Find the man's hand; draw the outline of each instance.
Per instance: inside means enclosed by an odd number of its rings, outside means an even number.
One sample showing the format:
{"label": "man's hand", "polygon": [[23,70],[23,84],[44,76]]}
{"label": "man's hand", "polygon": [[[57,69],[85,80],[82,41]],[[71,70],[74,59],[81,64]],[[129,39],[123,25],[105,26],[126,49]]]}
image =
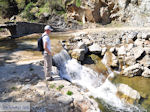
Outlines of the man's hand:
{"label": "man's hand", "polygon": [[51,53],[47,47],[47,42],[45,42],[44,49],[50,56],[51,54]]}
{"label": "man's hand", "polygon": [[49,50],[48,54],[51,55],[51,52]]}

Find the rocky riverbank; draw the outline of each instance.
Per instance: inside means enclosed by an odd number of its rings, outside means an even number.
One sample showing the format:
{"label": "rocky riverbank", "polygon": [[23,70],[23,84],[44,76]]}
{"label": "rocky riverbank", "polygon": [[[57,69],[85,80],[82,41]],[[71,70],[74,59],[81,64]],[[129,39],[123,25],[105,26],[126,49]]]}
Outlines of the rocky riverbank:
{"label": "rocky riverbank", "polygon": [[62,111],[65,112],[94,112],[99,111],[98,106],[98,105],[94,99],[90,98],[89,99],[88,91],[81,88],[79,88],[75,85],[67,81],[61,79],[58,74],[56,67],[53,67],[53,73],[56,75],[53,75],[54,79],[54,81],[50,82],[45,82],[44,80],[43,65],[42,61],[33,61],[35,62],[30,62],[22,64],[10,64],[0,67],[0,71],[2,75],[0,77],[1,78],[0,83],[0,88],[1,86],[0,93],[0,101],[6,102],[30,102],[31,104],[31,111],[34,112],[39,112],[39,111],[43,112],[47,112],[51,111],[58,112]]}
{"label": "rocky riverbank", "polygon": [[85,56],[89,54],[95,54],[102,58],[103,61],[103,59],[107,59],[107,61],[103,62],[114,70],[116,70],[120,71],[122,75],[130,77],[137,76],[150,77],[150,59],[149,61],[150,55],[150,49],[149,51],[150,43],[150,34],[148,29],[144,30],[136,29],[129,30],[127,29],[123,29],[118,31],[116,30],[112,30],[110,31],[106,29],[106,31],[101,31],[93,33],[88,33],[88,31],[78,35],[77,34],[75,38],[71,38],[66,41],[63,41],[62,44],[64,47],[69,52],[72,57],[84,63]]}

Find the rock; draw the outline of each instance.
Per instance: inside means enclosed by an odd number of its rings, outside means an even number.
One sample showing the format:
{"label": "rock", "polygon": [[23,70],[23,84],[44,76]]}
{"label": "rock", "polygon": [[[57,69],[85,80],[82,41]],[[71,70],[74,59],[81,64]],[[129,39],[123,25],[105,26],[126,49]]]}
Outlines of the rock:
{"label": "rock", "polygon": [[87,112],[87,111],[91,106],[90,102],[87,101],[87,100],[83,100],[79,102],[77,101],[74,102],[75,106],[80,108],[81,110],[81,112]]}
{"label": "rock", "polygon": [[12,21],[16,20],[16,16],[12,16],[10,19],[10,21]]}
{"label": "rock", "polygon": [[123,99],[127,102],[132,104],[137,103],[138,103],[141,97],[139,92],[133,89],[127,85],[125,84],[120,84],[117,86],[118,92],[118,96]]}
{"label": "rock", "polygon": [[112,47],[112,49],[111,47],[109,51],[113,53],[115,51],[115,47]]}
{"label": "rock", "polygon": [[145,40],[150,40],[150,34],[147,34]]}
{"label": "rock", "polygon": [[138,62],[137,64],[130,66],[124,69],[123,74],[126,76],[132,77],[135,76],[141,76],[143,71],[142,67]]}
{"label": "rock", "polygon": [[110,17],[110,13],[107,7],[102,7],[100,10],[100,14],[102,21],[103,26],[104,25],[110,23],[111,22]]}
{"label": "rock", "polygon": [[112,60],[111,67],[119,68],[117,67],[119,67],[119,63],[117,58],[113,53],[112,56]]}
{"label": "rock", "polygon": [[83,61],[84,59],[85,53],[86,53],[85,49],[74,49],[71,54],[71,57],[80,61]]}
{"label": "rock", "polygon": [[144,65],[144,67],[150,68],[150,56],[146,55],[143,59],[138,62],[143,65]]}
{"label": "rock", "polygon": [[134,43],[135,46],[143,46],[143,41],[140,39],[136,39]]}
{"label": "rock", "polygon": [[47,87],[45,82],[38,82],[37,85],[33,86],[33,89],[39,93],[37,94],[44,95],[46,95],[44,94],[48,92],[48,87]]}
{"label": "rock", "polygon": [[129,53],[134,46],[131,42],[129,45],[128,43],[127,50],[128,52],[129,50]]}
{"label": "rock", "polygon": [[136,32],[131,32],[130,34],[129,32],[128,38],[133,40],[134,42],[137,38],[138,33]]}
{"label": "rock", "polygon": [[115,55],[116,57],[117,55],[117,51],[115,47],[112,47],[112,49],[111,47],[109,51]]}
{"label": "rock", "polygon": [[142,33],[140,31],[137,35],[137,39],[142,39]]}
{"label": "rock", "polygon": [[107,50],[107,47],[103,47],[102,50],[101,55],[104,56]]}
{"label": "rock", "polygon": [[143,77],[149,78],[150,76],[150,69],[146,67],[144,67],[144,72],[142,74]]}
{"label": "rock", "polygon": [[144,49],[147,55],[150,56],[150,48],[148,47],[144,47]]}
{"label": "rock", "polygon": [[57,100],[58,102],[64,104],[64,105],[68,105],[72,103],[73,103],[73,98],[69,96],[65,95],[58,97]]}
{"label": "rock", "polygon": [[33,7],[30,12],[30,13],[35,14],[38,12],[39,12],[39,8],[37,7]]}
{"label": "rock", "polygon": [[126,9],[125,8],[127,5],[126,1],[128,0],[118,0],[118,4],[122,9]]}
{"label": "rock", "polygon": [[89,46],[93,44],[93,42],[88,39],[84,39],[82,40],[85,44],[85,45]]}
{"label": "rock", "polygon": [[118,48],[118,56],[122,56],[126,55],[126,47],[124,46],[120,46],[122,47]]}
{"label": "rock", "polygon": [[84,42],[78,42],[76,48],[77,49],[86,49],[86,44],[85,46]]}
{"label": "rock", "polygon": [[146,54],[145,50],[143,49],[145,48],[138,46],[140,47],[135,47],[133,48],[134,56],[136,60],[141,60]]}
{"label": "rock", "polygon": [[126,56],[124,62],[126,65],[131,66],[135,64],[136,64],[136,60],[134,56]]}
{"label": "rock", "polygon": [[28,85],[23,86],[21,90],[24,91],[31,88],[31,84],[26,84]]}
{"label": "rock", "polygon": [[92,53],[101,53],[102,52],[102,48],[100,47],[101,46],[95,43],[93,45],[89,46],[89,51]]}

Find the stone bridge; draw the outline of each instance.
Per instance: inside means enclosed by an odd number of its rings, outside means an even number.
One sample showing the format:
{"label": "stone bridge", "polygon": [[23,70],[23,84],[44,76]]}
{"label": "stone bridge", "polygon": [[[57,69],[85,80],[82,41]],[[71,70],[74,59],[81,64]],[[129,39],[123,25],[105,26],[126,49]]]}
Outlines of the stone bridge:
{"label": "stone bridge", "polygon": [[45,30],[44,29],[45,24],[38,23],[34,23],[22,22],[8,22],[4,24],[0,24],[0,28],[6,28],[10,31],[11,35],[12,38],[24,36],[30,34],[37,33],[41,33]]}

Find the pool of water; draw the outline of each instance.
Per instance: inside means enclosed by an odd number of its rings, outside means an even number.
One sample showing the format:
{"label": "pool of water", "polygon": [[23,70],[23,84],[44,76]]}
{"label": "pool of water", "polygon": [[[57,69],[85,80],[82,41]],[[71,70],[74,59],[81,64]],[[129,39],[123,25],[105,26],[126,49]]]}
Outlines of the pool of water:
{"label": "pool of water", "polygon": [[126,77],[119,75],[118,75],[111,81],[114,83],[123,83],[128,85],[139,92],[142,97],[142,98],[139,103],[140,103],[140,105],[146,109],[147,109],[148,112],[150,112],[150,88],[149,83],[150,85],[150,79],[148,78],[140,77],[140,76],[129,78],[130,77]]}
{"label": "pool of water", "polygon": [[[113,84],[116,84],[121,83],[129,85],[130,87],[138,91],[140,94],[142,98],[141,99],[139,102],[139,106],[140,104],[145,110],[146,108],[147,112],[150,112],[150,88],[149,83],[150,85],[150,79],[148,78],[141,77],[139,76],[130,78],[128,77],[123,76],[119,74],[115,74],[115,77],[110,79]],[[94,55],[90,55],[90,56],[95,63],[95,68],[97,72],[105,74],[106,77],[108,75],[106,66],[101,62],[101,58],[97,57],[99,56]],[[96,99],[99,104],[99,106],[102,112],[108,111],[109,109],[109,112],[115,112],[113,108],[109,105],[107,105],[104,101],[100,99]],[[123,112],[123,110],[121,111]]]}
{"label": "pool of water", "polygon": [[[41,52],[37,51],[37,39],[42,35],[40,34],[33,34],[31,35],[22,37],[14,39],[10,39],[6,37],[7,38],[0,38],[0,66],[1,66],[7,63],[14,63],[22,61],[29,61],[42,59],[42,55]],[[51,39],[52,53],[53,55],[61,51],[62,47],[60,43],[60,41],[65,39],[69,37],[67,36],[60,35],[54,34],[52,34],[50,35]]]}

